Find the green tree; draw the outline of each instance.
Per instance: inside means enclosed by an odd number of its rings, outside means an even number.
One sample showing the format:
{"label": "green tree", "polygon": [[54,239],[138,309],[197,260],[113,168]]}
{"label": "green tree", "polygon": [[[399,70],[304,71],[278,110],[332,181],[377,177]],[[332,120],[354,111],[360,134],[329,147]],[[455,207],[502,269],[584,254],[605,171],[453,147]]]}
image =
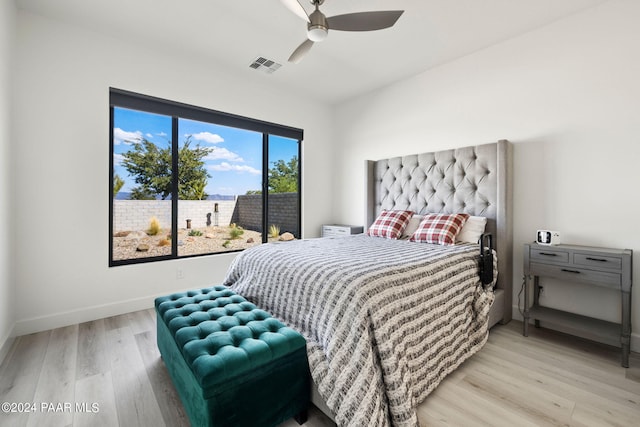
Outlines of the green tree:
{"label": "green tree", "polygon": [[178,155],[178,195],[181,200],[204,200],[209,196],[204,190],[210,177],[206,169],[205,163],[202,159],[212,152],[213,148],[202,147],[197,143],[195,147],[191,148],[191,136],[188,136],[183,145],[179,150]]}
{"label": "green tree", "polygon": [[281,159],[271,163],[274,165],[268,170],[269,185],[269,193],[275,193],[298,192],[298,160],[297,156],[293,156],[288,163]]}
{"label": "green tree", "polygon": [[125,182],[124,181],[118,174],[115,174],[113,178],[113,198],[115,199],[116,196],[121,189]]}
{"label": "green tree", "polygon": [[[142,139],[140,143],[134,145],[133,149],[123,154],[122,165],[134,179],[137,186],[132,189],[131,198],[140,200],[149,199],[154,199],[158,196],[164,200],[172,194],[172,177],[171,144],[167,144],[166,148],[161,148],[146,139]],[[209,175],[202,159],[212,152],[213,148],[202,147],[198,144],[191,149],[191,136],[188,136],[183,145],[178,151],[178,197],[183,200],[195,200],[204,199],[208,196],[204,191]]]}
{"label": "green tree", "polygon": [[[199,181],[194,182],[193,187],[192,185],[192,190],[189,194],[188,199],[190,200],[204,200],[209,196],[205,191],[205,187],[207,182],[206,178],[205,180]],[[186,197],[180,197],[183,199],[187,199]]]}

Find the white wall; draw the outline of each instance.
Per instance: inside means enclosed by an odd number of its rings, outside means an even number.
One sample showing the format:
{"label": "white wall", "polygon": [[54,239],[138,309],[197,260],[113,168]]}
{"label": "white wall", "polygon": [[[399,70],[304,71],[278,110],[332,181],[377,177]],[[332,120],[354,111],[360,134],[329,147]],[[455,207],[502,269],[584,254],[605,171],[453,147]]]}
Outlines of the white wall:
{"label": "white wall", "polygon": [[11,163],[9,159],[11,135],[10,118],[11,102],[11,72],[14,26],[16,15],[16,10],[12,1],[2,1],[0,5],[0,226],[1,230],[0,251],[0,362],[8,350],[14,322],[13,302],[14,298],[13,294],[14,288],[11,278],[10,261],[10,235],[11,230],[10,213],[10,195],[11,191],[10,180],[10,167]]}
{"label": "white wall", "polygon": [[[234,255],[222,255],[112,268],[108,267],[108,230],[109,86],[305,129],[303,156],[303,232],[306,237],[318,236],[321,224],[330,216],[330,185],[322,178],[331,155],[326,142],[332,140],[331,114],[328,108],[299,94],[287,94],[272,88],[267,75],[253,71],[230,73],[205,58],[193,58],[172,50],[163,51],[160,46],[142,46],[104,36],[19,10],[17,24],[14,114],[12,118],[15,134],[12,144],[12,161],[15,166],[16,190],[12,201],[16,214],[14,226],[15,231],[16,334],[21,334],[152,306],[153,296],[219,283]],[[184,272],[184,279],[176,280],[178,268]]]}
{"label": "white wall", "polygon": [[[490,142],[504,138],[514,142],[514,287],[514,306],[522,277],[522,244],[533,240],[536,228],[546,228],[561,231],[563,240],[568,243],[630,248],[640,255],[640,227],[635,226],[640,208],[640,192],[636,188],[640,180],[640,50],[637,45],[640,38],[640,1],[619,0],[611,2],[460,59],[341,105],[335,113],[337,142],[344,149],[333,159],[337,167],[334,189],[335,221],[357,224],[363,223],[363,160],[387,157]],[[610,290],[594,289],[587,294],[580,285],[564,284],[546,288],[542,303],[611,320],[619,319],[619,296]],[[634,292],[632,313],[633,349],[640,352],[640,292]],[[640,262],[636,261],[633,275],[640,278]],[[428,41],[423,42],[421,49],[429,49]],[[514,317],[520,316],[514,307]]]}

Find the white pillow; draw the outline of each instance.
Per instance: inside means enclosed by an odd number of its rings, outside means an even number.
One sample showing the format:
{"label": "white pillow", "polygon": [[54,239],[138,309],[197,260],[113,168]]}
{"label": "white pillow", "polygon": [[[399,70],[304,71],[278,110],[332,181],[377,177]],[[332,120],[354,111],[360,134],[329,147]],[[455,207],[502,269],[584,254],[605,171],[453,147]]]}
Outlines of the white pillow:
{"label": "white pillow", "polygon": [[407,239],[411,237],[417,230],[423,218],[423,215],[418,215],[414,214],[409,221],[401,237],[401,239]]}
{"label": "white pillow", "polygon": [[478,243],[481,236],[485,230],[487,219],[486,217],[470,216],[464,224],[461,230],[456,237],[456,242]]}

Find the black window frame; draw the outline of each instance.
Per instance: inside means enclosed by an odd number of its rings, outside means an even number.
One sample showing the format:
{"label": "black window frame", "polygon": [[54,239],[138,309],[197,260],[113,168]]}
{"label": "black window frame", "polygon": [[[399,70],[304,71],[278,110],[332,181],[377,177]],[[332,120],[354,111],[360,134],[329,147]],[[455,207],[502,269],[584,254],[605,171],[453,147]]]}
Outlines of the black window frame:
{"label": "black window frame", "polygon": [[[298,141],[298,177],[297,236],[301,236],[302,220],[302,144],[304,133],[303,129],[278,124],[188,104],[110,87],[109,92],[109,176],[109,267],[206,256],[225,254],[242,251],[243,249],[218,252],[178,256],[177,239],[172,239],[171,255],[115,260],[113,259],[114,209],[113,199],[114,157],[114,108],[123,108],[164,115],[172,118],[172,171],[178,170],[178,122],[181,118],[257,132],[262,134],[262,243],[267,243],[267,227],[269,195],[268,171],[269,167],[269,135],[279,136]],[[172,222],[171,227],[173,235],[177,235],[178,203],[178,181],[174,174],[172,186]]]}

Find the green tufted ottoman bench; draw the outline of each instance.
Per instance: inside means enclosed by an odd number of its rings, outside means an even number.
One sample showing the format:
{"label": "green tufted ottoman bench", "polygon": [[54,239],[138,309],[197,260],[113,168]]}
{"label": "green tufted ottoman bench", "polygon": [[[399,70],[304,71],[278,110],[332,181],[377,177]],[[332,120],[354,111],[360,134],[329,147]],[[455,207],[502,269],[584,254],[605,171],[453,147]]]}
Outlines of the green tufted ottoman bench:
{"label": "green tufted ottoman bench", "polygon": [[157,319],[157,341],[160,352],[193,427],[205,426],[226,427],[263,427],[274,426],[294,416],[299,423],[304,423],[309,400],[310,380],[305,340],[300,334],[226,287],[220,286],[169,295],[155,299]]}

